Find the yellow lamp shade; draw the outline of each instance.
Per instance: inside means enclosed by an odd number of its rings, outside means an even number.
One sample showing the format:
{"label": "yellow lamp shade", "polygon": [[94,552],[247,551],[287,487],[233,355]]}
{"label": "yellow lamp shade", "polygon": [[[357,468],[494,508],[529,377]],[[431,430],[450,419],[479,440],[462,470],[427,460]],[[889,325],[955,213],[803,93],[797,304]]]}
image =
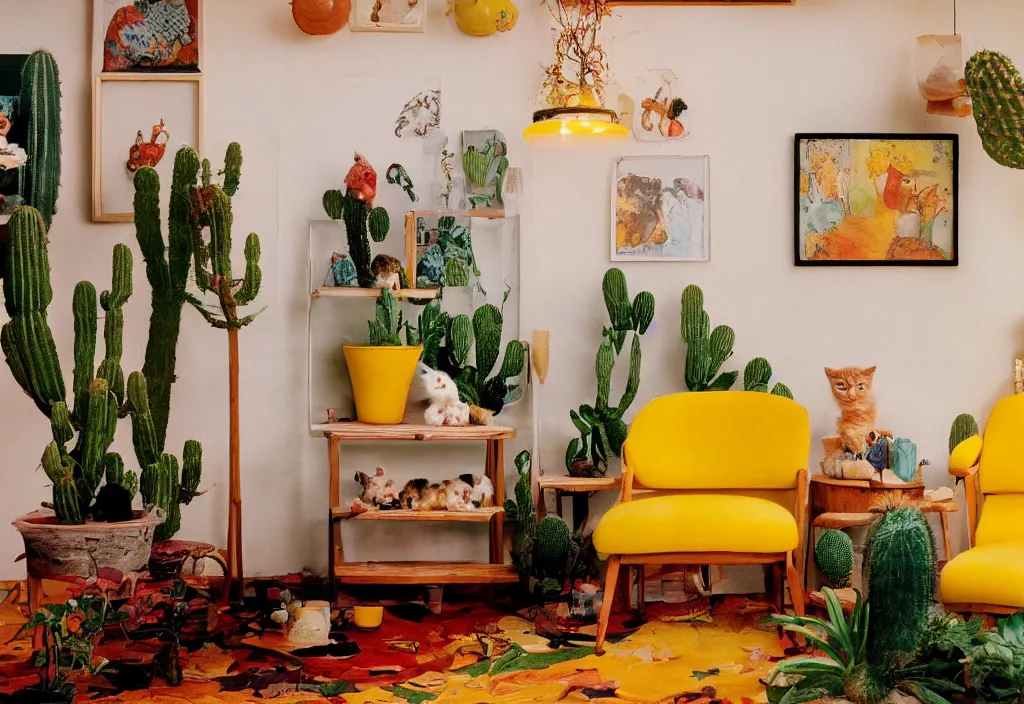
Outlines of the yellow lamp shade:
{"label": "yellow lamp shade", "polygon": [[628,128],[620,124],[616,112],[605,108],[581,105],[572,107],[541,110],[534,113],[534,122],[524,130],[523,137],[526,141],[540,145],[551,145],[596,142],[607,142],[625,139],[629,134]]}

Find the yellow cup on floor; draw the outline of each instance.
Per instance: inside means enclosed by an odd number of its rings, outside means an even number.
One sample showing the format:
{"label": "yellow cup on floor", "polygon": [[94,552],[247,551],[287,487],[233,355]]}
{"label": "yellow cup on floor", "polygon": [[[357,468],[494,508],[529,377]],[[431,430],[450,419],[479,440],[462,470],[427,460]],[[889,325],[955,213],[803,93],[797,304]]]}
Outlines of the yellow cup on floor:
{"label": "yellow cup on floor", "polygon": [[355,606],[353,609],[353,622],[357,629],[365,631],[372,631],[377,629],[382,625],[383,617],[383,606]]}

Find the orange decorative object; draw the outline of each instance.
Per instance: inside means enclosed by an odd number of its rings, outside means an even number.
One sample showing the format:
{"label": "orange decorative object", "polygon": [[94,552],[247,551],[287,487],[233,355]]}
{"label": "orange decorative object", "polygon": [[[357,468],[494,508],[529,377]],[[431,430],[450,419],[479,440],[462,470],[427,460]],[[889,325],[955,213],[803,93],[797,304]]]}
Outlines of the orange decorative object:
{"label": "orange decorative object", "polygon": [[[129,174],[134,174],[138,169],[146,166],[155,167],[163,158],[171,134],[166,130],[164,121],[161,119],[158,125],[153,126],[150,141],[145,143],[142,130],[138,131],[136,141],[129,149],[129,156],[126,166]],[[163,142],[157,142],[161,136],[165,137]]]}
{"label": "orange decorative object", "polygon": [[357,153],[353,156],[355,162],[345,177],[344,184],[356,199],[367,202],[367,208],[372,208],[372,204],[376,194],[377,176],[373,166],[361,155]]}
{"label": "orange decorative object", "polygon": [[347,24],[351,11],[351,0],[292,0],[292,13],[294,21],[301,31],[311,35],[326,35],[336,33]]}

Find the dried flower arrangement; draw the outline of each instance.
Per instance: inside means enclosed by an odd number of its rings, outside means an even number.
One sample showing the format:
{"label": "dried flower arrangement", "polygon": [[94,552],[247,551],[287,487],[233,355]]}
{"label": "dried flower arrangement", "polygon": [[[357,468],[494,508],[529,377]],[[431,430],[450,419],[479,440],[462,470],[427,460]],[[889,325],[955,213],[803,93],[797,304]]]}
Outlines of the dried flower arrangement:
{"label": "dried flower arrangement", "polygon": [[597,40],[603,18],[611,13],[607,0],[546,0],[546,4],[561,29],[555,42],[555,61],[544,68],[546,76],[542,87],[547,93],[544,106],[551,108],[586,106],[603,107],[604,88],[608,70],[606,53]]}

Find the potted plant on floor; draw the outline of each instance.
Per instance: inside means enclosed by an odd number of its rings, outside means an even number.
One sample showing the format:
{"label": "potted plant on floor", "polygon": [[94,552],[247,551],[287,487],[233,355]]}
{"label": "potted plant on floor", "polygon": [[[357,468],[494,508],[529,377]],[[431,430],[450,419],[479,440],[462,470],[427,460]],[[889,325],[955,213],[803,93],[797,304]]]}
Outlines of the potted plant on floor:
{"label": "potted plant on floor", "polygon": [[[147,398],[145,376],[140,372],[131,373],[126,384],[121,364],[124,305],[132,294],[132,253],[123,243],[114,246],[112,286],[98,298],[104,313],[104,358],[96,367],[97,331],[97,298],[95,286],[86,280],[76,285],[72,303],[75,323],[73,403],[66,401],[65,385],[46,313],[52,298],[45,226],[40,212],[28,206],[17,209],[10,220],[11,252],[4,278],[5,304],[11,320],[0,329],[0,346],[16,381],[50,421],[53,439],[42,454],[42,465],[53,486],[53,498],[43,509],[18,518],[14,523],[25,540],[29,577],[92,576],[103,568],[125,573],[144,569],[157,528],[177,512],[179,502],[194,496],[200,479],[201,446],[195,441],[186,442],[182,474],[176,457],[157,451],[153,419]],[[127,469],[120,455],[110,451],[119,418],[132,416],[133,440],[142,474]],[[133,511],[132,502],[141,482],[147,511]],[[161,337],[162,344],[173,349],[177,336]]]}
{"label": "potted plant on floor", "polygon": [[415,370],[423,349],[422,345],[403,345],[400,335],[404,322],[396,299],[389,289],[383,288],[376,302],[375,320],[368,321],[369,337],[367,344],[362,346],[345,345],[344,352],[353,390],[358,420],[365,423],[380,424],[397,424],[402,422]]}

